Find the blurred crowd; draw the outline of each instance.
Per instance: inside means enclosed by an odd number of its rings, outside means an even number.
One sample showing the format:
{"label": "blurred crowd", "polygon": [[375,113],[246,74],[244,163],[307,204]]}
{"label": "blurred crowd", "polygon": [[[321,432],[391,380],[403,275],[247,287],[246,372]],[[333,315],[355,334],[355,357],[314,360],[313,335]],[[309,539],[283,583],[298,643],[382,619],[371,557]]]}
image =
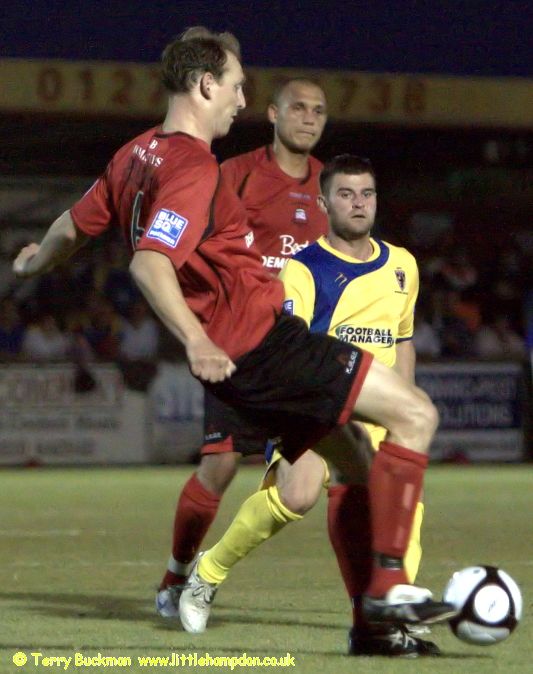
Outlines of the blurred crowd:
{"label": "blurred crowd", "polygon": [[[143,379],[151,372],[145,366],[171,354],[177,359],[183,358],[183,350],[161,327],[133,283],[127,268],[124,247],[114,240],[97,241],[79,253],[73,264],[66,265],[43,277],[18,283],[10,274],[10,255],[3,255],[1,273],[4,291],[0,297],[0,361],[48,362],[69,361],[84,364],[99,361],[135,366]],[[476,265],[469,250],[452,231],[437,240],[436,245],[416,250],[416,245],[405,243],[418,259],[421,279],[421,289],[415,317],[415,345],[419,359],[526,359],[525,290],[532,287],[532,262],[518,246],[510,242],[490,265]]]}
{"label": "blurred crowd", "polygon": [[114,241],[107,241],[82,252],[73,264],[62,266],[50,274],[21,283],[13,279],[6,292],[0,299],[0,360],[5,361],[53,362],[70,361],[84,366],[96,361],[145,364],[154,364],[160,356],[161,340],[160,326],[134,284],[128,270],[123,246]]}
{"label": "blurred crowd", "polygon": [[526,337],[526,302],[532,299],[527,290],[533,288],[532,261],[511,238],[492,260],[485,258],[474,261],[474,255],[453,230],[438,240],[438,246],[428,250],[416,250],[416,246],[410,248],[417,258],[420,271],[420,293],[415,314],[415,346],[419,358],[502,360],[521,360],[527,358]]}

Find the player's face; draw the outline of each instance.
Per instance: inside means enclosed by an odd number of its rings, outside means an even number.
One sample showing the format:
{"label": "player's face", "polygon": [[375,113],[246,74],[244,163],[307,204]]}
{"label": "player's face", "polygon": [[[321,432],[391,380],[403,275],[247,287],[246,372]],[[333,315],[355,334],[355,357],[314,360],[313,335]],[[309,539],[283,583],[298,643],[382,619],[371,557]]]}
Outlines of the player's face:
{"label": "player's face", "polygon": [[366,173],[358,175],[351,175],[339,173],[333,176],[328,193],[320,197],[320,204],[327,213],[331,230],[340,238],[347,241],[355,240],[368,235],[374,224],[377,205],[375,181],[372,175]]}
{"label": "player's face", "polygon": [[271,105],[268,112],[270,121],[274,124],[275,134],[281,143],[294,153],[309,153],[318,142],[322,134],[327,118],[327,110],[325,96],[322,90],[317,86],[305,83],[296,82],[289,85],[283,90],[278,105]]}
{"label": "player's face", "polygon": [[214,132],[213,137],[224,137],[229,131],[230,127],[239,111],[245,108],[246,104],[243,92],[243,86],[245,78],[241,65],[237,58],[231,52],[227,52],[228,58],[224,72],[219,81],[213,84],[212,96],[214,105],[212,109],[213,115]]}

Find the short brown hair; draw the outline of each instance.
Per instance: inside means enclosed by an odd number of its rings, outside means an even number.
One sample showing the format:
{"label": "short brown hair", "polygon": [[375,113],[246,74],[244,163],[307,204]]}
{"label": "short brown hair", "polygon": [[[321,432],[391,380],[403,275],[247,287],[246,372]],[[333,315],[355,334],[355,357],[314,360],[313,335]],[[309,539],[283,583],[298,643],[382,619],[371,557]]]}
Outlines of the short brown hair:
{"label": "short brown hair", "polygon": [[367,173],[371,175],[376,182],[376,177],[374,169],[370,160],[356,155],[346,154],[342,154],[334,157],[325,164],[320,173],[319,179],[321,192],[324,196],[327,194],[333,178],[336,174],[355,175],[359,175]]}
{"label": "short brown hair", "polygon": [[215,33],[202,26],[197,26],[188,29],[166,46],[162,55],[162,83],[170,93],[185,93],[189,91],[205,72],[211,72],[217,81],[222,77],[227,60],[227,51],[232,52],[240,61],[240,44],[233,34],[227,32]]}
{"label": "short brown hair", "polygon": [[315,87],[319,89],[323,92],[322,88],[317,82],[310,78],[301,76],[302,77],[296,77],[288,78],[278,83],[271,96],[271,104],[279,107],[286,89],[294,84],[298,84]]}

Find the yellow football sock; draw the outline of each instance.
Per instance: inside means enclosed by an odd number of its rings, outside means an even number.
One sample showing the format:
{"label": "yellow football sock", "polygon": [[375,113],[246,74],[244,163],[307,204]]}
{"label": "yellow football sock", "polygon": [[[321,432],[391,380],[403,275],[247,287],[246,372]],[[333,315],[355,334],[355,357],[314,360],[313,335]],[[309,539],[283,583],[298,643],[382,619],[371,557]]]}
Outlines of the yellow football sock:
{"label": "yellow football sock", "polygon": [[417,506],[407,550],[404,559],[404,566],[409,582],[413,584],[418,572],[422,555],[421,540],[421,529],[424,513],[424,504],[420,501]]}
{"label": "yellow football sock", "polygon": [[292,512],[286,508],[280,500],[277,486],[272,486],[255,493],[243,503],[236,516],[218,543],[204,554],[200,560],[198,570],[202,578],[210,583],[221,583],[227,576],[231,568],[240,560],[264,541],[270,538],[284,527],[289,522],[302,519],[302,516]]}

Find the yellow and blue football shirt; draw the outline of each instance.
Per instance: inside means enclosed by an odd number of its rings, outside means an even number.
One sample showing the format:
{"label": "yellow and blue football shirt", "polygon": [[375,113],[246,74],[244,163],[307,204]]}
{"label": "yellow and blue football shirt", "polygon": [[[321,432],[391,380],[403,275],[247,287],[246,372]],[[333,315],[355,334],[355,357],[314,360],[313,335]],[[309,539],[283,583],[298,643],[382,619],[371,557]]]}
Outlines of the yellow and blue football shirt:
{"label": "yellow and blue football shirt", "polygon": [[418,271],[415,259],[407,250],[374,238],[369,239],[374,251],[366,261],[359,261],[336,250],[329,245],[324,236],[291,258],[280,276],[285,286],[285,310],[305,319],[311,331],[327,333],[341,340],[355,344],[373,353],[377,359],[392,368],[396,360],[396,344],[401,341],[411,339],[413,334],[414,309],[419,287]]}
{"label": "yellow and blue football shirt", "polygon": [[[303,318],[313,332],[324,332],[372,352],[378,360],[391,367],[396,363],[396,346],[399,342],[411,339],[413,334],[414,310],[419,288],[418,268],[415,259],[407,250],[373,238],[369,239],[374,250],[367,261],[358,261],[332,248],[324,236],[313,244],[299,252],[290,259],[280,275],[285,287],[285,306],[287,311]],[[421,558],[420,531],[424,506],[419,502],[406,558],[404,562],[410,581],[414,582]],[[375,451],[386,435],[386,429],[371,423],[362,423]]]}

